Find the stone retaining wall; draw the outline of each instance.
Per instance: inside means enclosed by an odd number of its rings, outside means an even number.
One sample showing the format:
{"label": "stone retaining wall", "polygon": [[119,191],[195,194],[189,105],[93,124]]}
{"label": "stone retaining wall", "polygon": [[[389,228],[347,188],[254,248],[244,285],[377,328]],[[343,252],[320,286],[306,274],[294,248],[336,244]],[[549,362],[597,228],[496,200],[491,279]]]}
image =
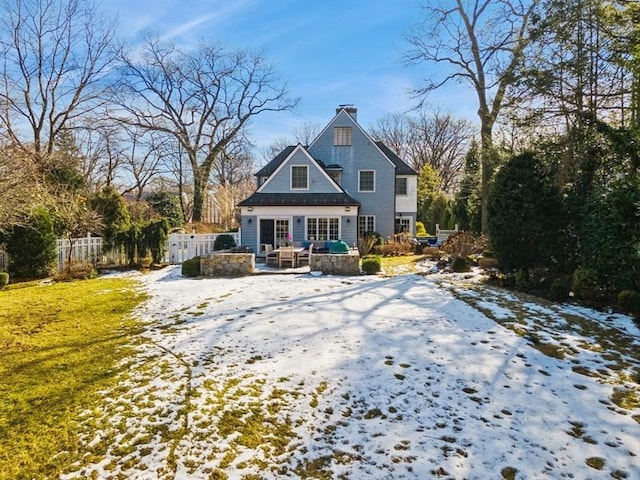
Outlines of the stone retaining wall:
{"label": "stone retaining wall", "polygon": [[255,270],[255,255],[243,253],[219,253],[204,257],[201,257],[201,275],[209,277],[216,276],[238,276],[252,274]]}
{"label": "stone retaining wall", "polygon": [[343,275],[360,275],[360,256],[357,254],[314,254],[310,255],[310,271],[320,271],[324,274]]}

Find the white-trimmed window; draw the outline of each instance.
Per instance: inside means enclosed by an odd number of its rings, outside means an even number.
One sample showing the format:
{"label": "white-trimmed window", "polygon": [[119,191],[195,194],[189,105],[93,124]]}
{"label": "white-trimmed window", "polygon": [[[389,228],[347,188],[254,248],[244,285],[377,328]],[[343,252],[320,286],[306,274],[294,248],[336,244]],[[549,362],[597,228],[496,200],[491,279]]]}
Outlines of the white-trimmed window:
{"label": "white-trimmed window", "polygon": [[306,239],[312,241],[318,240],[322,241],[331,240],[339,240],[339,219],[335,217],[323,218],[322,217],[316,218],[309,217],[307,220],[307,232]]}
{"label": "white-trimmed window", "polygon": [[334,146],[352,146],[352,127],[334,127]]}
{"label": "white-trimmed window", "polygon": [[358,172],[359,178],[359,185],[358,192],[375,192],[375,170],[361,170]]}
{"label": "white-trimmed window", "polygon": [[291,190],[300,189],[304,190],[308,189],[308,165],[291,165]]}
{"label": "white-trimmed window", "polygon": [[395,233],[400,233],[411,232],[411,217],[396,217],[395,220]]}
{"label": "white-trimmed window", "polygon": [[358,237],[361,237],[367,232],[375,231],[375,215],[363,215],[358,217]]}
{"label": "white-trimmed window", "polygon": [[398,195],[408,195],[407,178],[405,177],[396,177],[395,182],[395,194]]}

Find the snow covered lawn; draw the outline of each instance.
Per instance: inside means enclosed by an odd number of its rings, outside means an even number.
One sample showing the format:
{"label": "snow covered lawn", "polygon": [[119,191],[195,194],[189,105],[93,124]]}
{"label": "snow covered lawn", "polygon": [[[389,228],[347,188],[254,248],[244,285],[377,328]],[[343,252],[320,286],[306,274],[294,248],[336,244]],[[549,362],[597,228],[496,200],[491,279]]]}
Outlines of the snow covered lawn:
{"label": "snow covered lawn", "polygon": [[337,478],[353,479],[452,478],[457,479],[640,478],[640,333],[628,317],[530,302],[474,284],[443,281],[444,276],[347,277],[296,275],[262,275],[230,279],[184,279],[174,266],[139,278],[151,296],[139,316],[150,323],[116,390],[105,393],[105,404],[85,415],[87,458],[66,479],[95,475],[99,478],[178,479]]}

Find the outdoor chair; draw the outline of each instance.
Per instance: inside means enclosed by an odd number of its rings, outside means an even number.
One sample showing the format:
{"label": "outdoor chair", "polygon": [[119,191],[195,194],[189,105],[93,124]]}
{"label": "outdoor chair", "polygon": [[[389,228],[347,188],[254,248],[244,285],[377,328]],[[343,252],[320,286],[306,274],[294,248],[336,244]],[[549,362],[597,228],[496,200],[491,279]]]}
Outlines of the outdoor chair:
{"label": "outdoor chair", "polygon": [[310,260],[310,256],[313,249],[313,243],[311,243],[306,249],[301,252],[300,253],[298,257],[298,263],[301,265],[305,264],[308,265]]}
{"label": "outdoor chair", "polygon": [[278,255],[277,253],[273,251],[273,249],[272,245],[268,244],[267,243],[264,247],[265,259],[265,263],[267,266],[271,265],[276,266],[278,262]]}
{"label": "outdoor chair", "polygon": [[281,247],[278,252],[278,265],[280,269],[285,264],[290,264],[292,268],[296,266],[295,263],[295,253],[293,247]]}

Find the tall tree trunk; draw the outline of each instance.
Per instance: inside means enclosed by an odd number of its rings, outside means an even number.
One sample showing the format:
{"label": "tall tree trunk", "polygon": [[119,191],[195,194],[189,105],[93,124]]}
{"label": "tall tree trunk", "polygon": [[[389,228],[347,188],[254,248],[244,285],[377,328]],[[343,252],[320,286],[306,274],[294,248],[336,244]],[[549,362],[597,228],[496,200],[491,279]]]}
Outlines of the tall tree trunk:
{"label": "tall tree trunk", "polygon": [[206,197],[206,193],[208,174],[206,177],[200,170],[196,172],[194,170],[194,188],[193,199],[192,222],[201,222],[204,209],[204,201]]}
{"label": "tall tree trunk", "polygon": [[492,132],[494,121],[488,112],[478,111],[481,122],[481,187],[480,191],[481,203],[481,232],[488,236],[488,199],[495,168],[495,152],[493,146]]}

